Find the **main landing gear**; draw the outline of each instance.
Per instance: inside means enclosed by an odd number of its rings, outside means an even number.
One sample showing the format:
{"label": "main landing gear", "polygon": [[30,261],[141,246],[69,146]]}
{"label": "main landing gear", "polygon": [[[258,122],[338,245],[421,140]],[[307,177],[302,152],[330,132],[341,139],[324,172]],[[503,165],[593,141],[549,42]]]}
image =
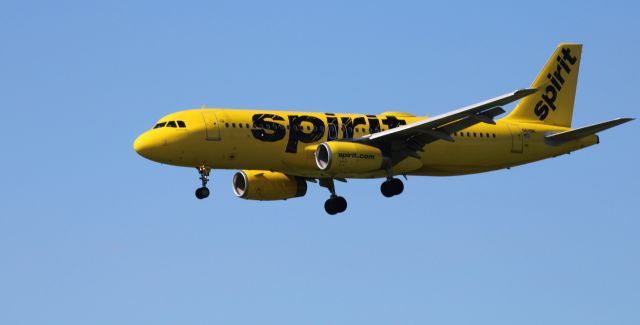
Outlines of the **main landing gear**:
{"label": "main landing gear", "polygon": [[403,182],[400,179],[396,178],[389,178],[384,182],[382,183],[380,189],[381,189],[381,193],[386,197],[390,197],[401,194],[403,192],[404,188]]}
{"label": "main landing gear", "polygon": [[330,191],[331,195],[329,199],[325,202],[324,206],[327,213],[331,215],[334,215],[345,211],[347,207],[347,202],[345,198],[340,196],[337,196],[335,191],[334,180],[331,178],[321,178],[319,181],[321,187],[325,187]]}
{"label": "main landing gear", "polygon": [[199,199],[203,199],[208,197],[210,193],[210,190],[206,187],[207,183],[209,180],[210,168],[203,166],[201,166],[197,168],[197,169],[200,175],[200,179],[202,183],[202,187],[198,188],[195,192],[195,196]]}

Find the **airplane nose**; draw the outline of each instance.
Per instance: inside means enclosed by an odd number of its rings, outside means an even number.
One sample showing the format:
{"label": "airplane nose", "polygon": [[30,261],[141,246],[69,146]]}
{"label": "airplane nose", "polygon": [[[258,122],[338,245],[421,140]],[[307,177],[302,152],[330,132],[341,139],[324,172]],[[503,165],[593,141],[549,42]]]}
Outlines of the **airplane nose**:
{"label": "airplane nose", "polygon": [[153,147],[153,145],[147,133],[143,133],[142,135],[138,136],[134,142],[133,146],[135,151],[141,156],[149,159],[150,153]]}

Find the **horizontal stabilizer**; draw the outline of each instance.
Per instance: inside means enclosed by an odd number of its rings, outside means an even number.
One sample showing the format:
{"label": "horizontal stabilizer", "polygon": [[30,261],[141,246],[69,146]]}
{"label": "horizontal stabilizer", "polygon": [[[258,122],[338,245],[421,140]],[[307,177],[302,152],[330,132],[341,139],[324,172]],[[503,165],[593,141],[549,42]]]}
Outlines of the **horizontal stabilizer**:
{"label": "horizontal stabilizer", "polygon": [[605,130],[622,124],[633,120],[633,118],[619,118],[613,120],[585,127],[563,132],[553,134],[545,136],[545,143],[549,145],[556,146],[561,145],[564,143],[582,138]]}

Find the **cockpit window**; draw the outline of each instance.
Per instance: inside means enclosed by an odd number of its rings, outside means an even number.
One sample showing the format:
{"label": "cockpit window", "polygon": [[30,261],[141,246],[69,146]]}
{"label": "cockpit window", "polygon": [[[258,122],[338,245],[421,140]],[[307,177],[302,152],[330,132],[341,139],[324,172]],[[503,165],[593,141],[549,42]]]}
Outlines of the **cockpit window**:
{"label": "cockpit window", "polygon": [[184,121],[177,121],[177,123],[176,125],[176,121],[170,121],[166,122],[161,122],[156,124],[156,125],[152,128],[155,129],[166,127],[170,127],[175,128],[179,127],[182,128],[186,128],[186,125]]}

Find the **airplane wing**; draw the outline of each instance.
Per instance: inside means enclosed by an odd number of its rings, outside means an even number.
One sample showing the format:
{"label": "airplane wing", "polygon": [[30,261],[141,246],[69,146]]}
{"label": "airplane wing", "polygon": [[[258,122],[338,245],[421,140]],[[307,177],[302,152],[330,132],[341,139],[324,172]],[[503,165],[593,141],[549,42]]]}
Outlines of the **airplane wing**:
{"label": "airplane wing", "polygon": [[380,147],[386,155],[390,156],[393,164],[397,163],[408,156],[419,158],[418,153],[427,144],[437,140],[441,140],[453,142],[452,134],[481,122],[485,123],[494,124],[493,118],[505,112],[500,106],[505,105],[535,93],[537,89],[521,89],[513,92],[482,102],[465,107],[424,120],[354,139],[339,140],[360,143]]}

